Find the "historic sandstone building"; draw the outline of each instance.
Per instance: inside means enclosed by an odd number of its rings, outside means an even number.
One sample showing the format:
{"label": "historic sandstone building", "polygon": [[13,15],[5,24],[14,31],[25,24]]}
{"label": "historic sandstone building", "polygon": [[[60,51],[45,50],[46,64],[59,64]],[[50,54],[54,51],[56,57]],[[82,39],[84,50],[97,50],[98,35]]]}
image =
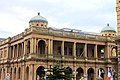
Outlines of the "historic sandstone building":
{"label": "historic sandstone building", "polygon": [[116,40],[117,46],[118,60],[118,80],[120,80],[120,0],[116,0],[116,6],[117,18],[117,36]]}
{"label": "historic sandstone building", "polygon": [[7,39],[0,42],[0,80],[6,80],[7,74],[9,75],[10,73],[10,80],[36,80],[37,76],[40,76],[41,80],[44,80],[46,74],[45,69],[51,68],[55,66],[55,65],[59,65],[62,67],[69,67],[73,72],[74,78],[72,79],[77,80],[79,80],[80,77],[86,75],[87,73],[88,80],[94,80],[98,77],[100,77],[98,73],[101,71],[101,77],[105,80],[107,75],[108,69],[111,67],[113,70],[113,76],[115,79],[118,70],[117,69],[117,59],[116,46],[115,41],[116,31],[107,25],[107,27],[103,28],[101,32],[101,34],[96,34],[86,33],[80,30],[70,29],[67,28],[59,29],[48,27],[48,21],[38,13],[38,15],[32,18],[29,22],[29,28],[25,29],[25,31],[15,36],[7,38]]}

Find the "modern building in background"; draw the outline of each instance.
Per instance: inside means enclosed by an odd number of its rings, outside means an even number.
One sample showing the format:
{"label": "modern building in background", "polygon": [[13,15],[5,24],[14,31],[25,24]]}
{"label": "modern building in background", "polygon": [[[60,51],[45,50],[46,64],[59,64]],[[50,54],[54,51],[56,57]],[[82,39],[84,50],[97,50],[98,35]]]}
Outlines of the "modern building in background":
{"label": "modern building in background", "polygon": [[105,80],[107,76],[110,67],[113,71],[113,78],[117,77],[118,68],[117,63],[118,65],[117,58],[116,48],[117,49],[115,42],[116,32],[113,28],[109,26],[109,24],[104,28],[102,29],[100,34],[85,32],[80,30],[64,28],[63,29],[59,29],[50,27],[48,27],[48,21],[38,13],[38,15],[30,19],[29,23],[29,27],[26,29],[21,33],[12,37],[10,37],[0,42],[0,80],[6,80],[6,77],[10,78],[10,80],[36,80],[39,76],[40,80],[44,80],[46,76],[46,69],[48,69],[52,68],[56,65],[58,65],[61,67],[67,67],[71,69],[74,75],[73,80],[79,80],[82,76],[86,76],[89,80],[96,80],[96,78],[100,77],[104,79]]}

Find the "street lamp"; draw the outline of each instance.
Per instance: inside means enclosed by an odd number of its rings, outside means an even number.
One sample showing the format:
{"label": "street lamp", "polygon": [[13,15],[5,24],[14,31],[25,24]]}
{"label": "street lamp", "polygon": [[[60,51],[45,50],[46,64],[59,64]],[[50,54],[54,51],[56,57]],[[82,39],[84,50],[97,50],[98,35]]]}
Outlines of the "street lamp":
{"label": "street lamp", "polygon": [[74,71],[73,72],[74,78],[73,76],[74,80],[76,80],[76,76],[78,73],[76,70]]}
{"label": "street lamp", "polygon": [[45,80],[46,80],[47,74],[47,69],[44,69],[45,73],[45,78],[44,76]]}

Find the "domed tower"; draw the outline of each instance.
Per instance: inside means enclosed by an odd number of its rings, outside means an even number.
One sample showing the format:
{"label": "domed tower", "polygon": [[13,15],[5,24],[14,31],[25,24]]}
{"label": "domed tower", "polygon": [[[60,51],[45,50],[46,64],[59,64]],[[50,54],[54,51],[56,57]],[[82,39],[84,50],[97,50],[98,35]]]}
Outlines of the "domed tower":
{"label": "domed tower", "polygon": [[45,18],[39,15],[41,14],[39,12],[38,15],[31,18],[29,22],[29,26],[32,27],[36,26],[37,27],[47,28],[48,22],[46,19],[47,18]]}
{"label": "domed tower", "polygon": [[116,32],[113,28],[109,26],[109,24],[107,24],[107,26],[102,29],[101,32],[102,36],[111,36],[115,37],[116,36]]}

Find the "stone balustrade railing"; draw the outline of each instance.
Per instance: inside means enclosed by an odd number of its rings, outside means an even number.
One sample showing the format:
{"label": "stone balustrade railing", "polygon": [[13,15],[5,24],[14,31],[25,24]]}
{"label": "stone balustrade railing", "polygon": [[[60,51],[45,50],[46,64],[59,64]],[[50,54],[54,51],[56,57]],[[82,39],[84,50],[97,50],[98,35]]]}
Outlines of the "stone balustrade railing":
{"label": "stone balustrade railing", "polygon": [[55,30],[47,28],[34,27],[30,27],[30,28],[25,29],[25,31],[17,35],[10,38],[7,38],[7,39],[0,42],[0,46],[2,44],[8,43],[7,42],[16,40],[24,37],[24,35],[26,35],[32,32],[46,35],[55,36],[66,37],[80,39],[94,40],[97,41],[95,40],[100,41],[115,41],[116,38],[114,37],[107,37],[100,35],[89,34],[81,32],[77,32],[67,31],[62,30],[58,29],[60,30]]}

